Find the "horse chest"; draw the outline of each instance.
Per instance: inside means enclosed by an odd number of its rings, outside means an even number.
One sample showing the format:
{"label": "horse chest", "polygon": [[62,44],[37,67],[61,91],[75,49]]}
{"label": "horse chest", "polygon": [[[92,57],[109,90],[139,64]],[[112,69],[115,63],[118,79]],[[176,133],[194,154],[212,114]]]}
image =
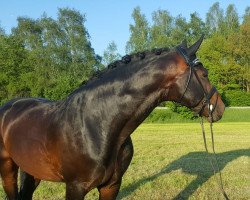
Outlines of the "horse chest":
{"label": "horse chest", "polygon": [[87,148],[85,143],[85,145],[70,145],[70,148],[66,148],[62,149],[61,153],[61,157],[62,163],[61,162],[62,169],[62,173],[65,181],[72,181],[77,179],[90,184],[94,184],[98,185],[103,183],[110,179],[115,170],[117,157],[117,153],[114,152],[113,148],[111,148],[105,152],[101,152],[98,154],[96,154],[97,150],[94,148]]}

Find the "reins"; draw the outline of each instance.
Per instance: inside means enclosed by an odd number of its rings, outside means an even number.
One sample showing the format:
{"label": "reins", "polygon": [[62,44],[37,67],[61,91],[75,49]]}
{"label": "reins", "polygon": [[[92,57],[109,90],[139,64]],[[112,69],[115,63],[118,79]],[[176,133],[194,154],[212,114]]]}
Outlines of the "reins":
{"label": "reins", "polygon": [[[214,141],[213,126],[212,128],[213,123],[210,121],[210,129],[212,145],[213,154],[210,154],[209,153],[207,146],[206,134],[205,131],[204,126],[203,119],[204,118],[200,117],[201,120],[200,121],[204,143],[205,149],[207,153],[207,156],[209,160],[211,166],[213,170],[213,173],[220,187],[220,189],[223,195],[226,200],[230,200],[229,199],[225,191],[223,186],[222,175],[219,167],[218,162],[217,156],[215,152]],[[209,114],[210,119],[211,120],[212,120],[212,115]],[[216,175],[216,173],[219,173],[219,179]],[[214,159],[215,163],[215,165],[213,164],[213,160]],[[212,155],[214,156],[212,160]]]}
{"label": "reins", "polygon": [[[229,199],[225,191],[223,186],[222,175],[218,164],[218,160],[215,151],[214,139],[213,128],[213,119],[212,114],[216,107],[217,106],[218,94],[216,100],[215,105],[210,104],[210,100],[212,97],[217,91],[215,87],[213,86],[208,93],[207,93],[202,84],[197,74],[193,68],[200,63],[199,59],[197,58],[191,61],[188,56],[186,50],[180,46],[176,47],[177,51],[178,52],[182,55],[190,69],[190,71],[186,85],[183,93],[179,101],[179,103],[181,102],[187,90],[193,74],[194,74],[202,89],[204,96],[204,101],[202,102],[202,106],[198,113],[200,117],[200,124],[201,126],[204,143],[205,149],[207,153],[207,157],[209,158],[209,161],[213,170],[214,175],[220,187],[220,189],[223,195],[226,200],[230,200]],[[201,116],[206,106],[208,106],[209,115],[210,123],[210,129],[212,144],[213,158],[212,157],[208,150],[207,145],[206,135],[204,127],[203,119]],[[213,161],[214,158],[214,162],[215,160],[216,167],[214,166]],[[216,173],[219,173],[219,179],[216,175]]]}

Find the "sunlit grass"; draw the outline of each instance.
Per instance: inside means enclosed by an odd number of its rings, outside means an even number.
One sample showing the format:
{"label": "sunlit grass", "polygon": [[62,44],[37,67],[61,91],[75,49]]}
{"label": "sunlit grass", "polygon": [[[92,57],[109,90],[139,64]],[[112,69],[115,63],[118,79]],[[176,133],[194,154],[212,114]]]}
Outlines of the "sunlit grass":
{"label": "sunlit grass", "polygon": [[[187,119],[183,117],[179,114],[172,111],[170,110],[172,109],[164,109],[158,108],[153,111],[146,120],[145,122],[150,123],[187,123],[191,122],[194,123],[199,122],[199,119],[198,118],[193,120]],[[228,122],[250,122],[250,108],[226,108],[222,118],[219,122],[219,123]]]}
{"label": "sunlit grass", "polygon": [[[160,200],[175,199],[189,199],[193,200],[200,199],[223,199],[217,183],[204,151],[203,141],[199,124],[197,123],[175,123],[173,124],[142,124],[132,135],[134,147],[134,156],[131,164],[128,170],[124,176],[122,186],[119,194],[118,199],[131,200],[148,200],[155,199]],[[245,200],[250,199],[250,123],[218,123],[214,124],[215,140],[215,145],[220,167],[222,171],[223,180],[225,189],[230,199]],[[49,182],[42,182],[39,186],[34,195],[34,200],[45,200],[64,199],[65,192],[65,188],[64,184],[53,183]],[[92,190],[85,199],[91,200],[98,199],[98,195],[97,190]],[[3,199],[4,195],[1,188],[0,198]],[[209,130],[206,123],[207,132]],[[212,143],[209,143],[210,148]]]}

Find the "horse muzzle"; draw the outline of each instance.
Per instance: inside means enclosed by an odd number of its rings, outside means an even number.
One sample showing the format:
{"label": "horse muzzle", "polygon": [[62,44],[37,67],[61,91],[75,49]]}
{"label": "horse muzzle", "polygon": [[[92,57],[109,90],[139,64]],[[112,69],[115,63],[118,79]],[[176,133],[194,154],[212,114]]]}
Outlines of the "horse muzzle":
{"label": "horse muzzle", "polygon": [[201,116],[205,117],[209,122],[214,122],[218,121],[222,118],[225,108],[225,106],[218,92],[217,91],[210,97],[212,98],[208,99],[204,98],[205,100],[201,102],[198,106],[192,110]]}

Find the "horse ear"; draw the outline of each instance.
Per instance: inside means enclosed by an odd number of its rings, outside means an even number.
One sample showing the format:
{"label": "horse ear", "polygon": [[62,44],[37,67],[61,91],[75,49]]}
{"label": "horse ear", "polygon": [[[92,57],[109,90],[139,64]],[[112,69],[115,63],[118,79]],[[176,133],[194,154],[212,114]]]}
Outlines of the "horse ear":
{"label": "horse ear", "polygon": [[192,46],[187,49],[187,52],[189,56],[191,56],[195,54],[199,48],[204,38],[204,34],[203,33],[199,40],[192,45]]}
{"label": "horse ear", "polygon": [[185,48],[186,50],[187,48],[187,40],[185,38],[185,41],[184,39],[180,45],[181,46]]}

